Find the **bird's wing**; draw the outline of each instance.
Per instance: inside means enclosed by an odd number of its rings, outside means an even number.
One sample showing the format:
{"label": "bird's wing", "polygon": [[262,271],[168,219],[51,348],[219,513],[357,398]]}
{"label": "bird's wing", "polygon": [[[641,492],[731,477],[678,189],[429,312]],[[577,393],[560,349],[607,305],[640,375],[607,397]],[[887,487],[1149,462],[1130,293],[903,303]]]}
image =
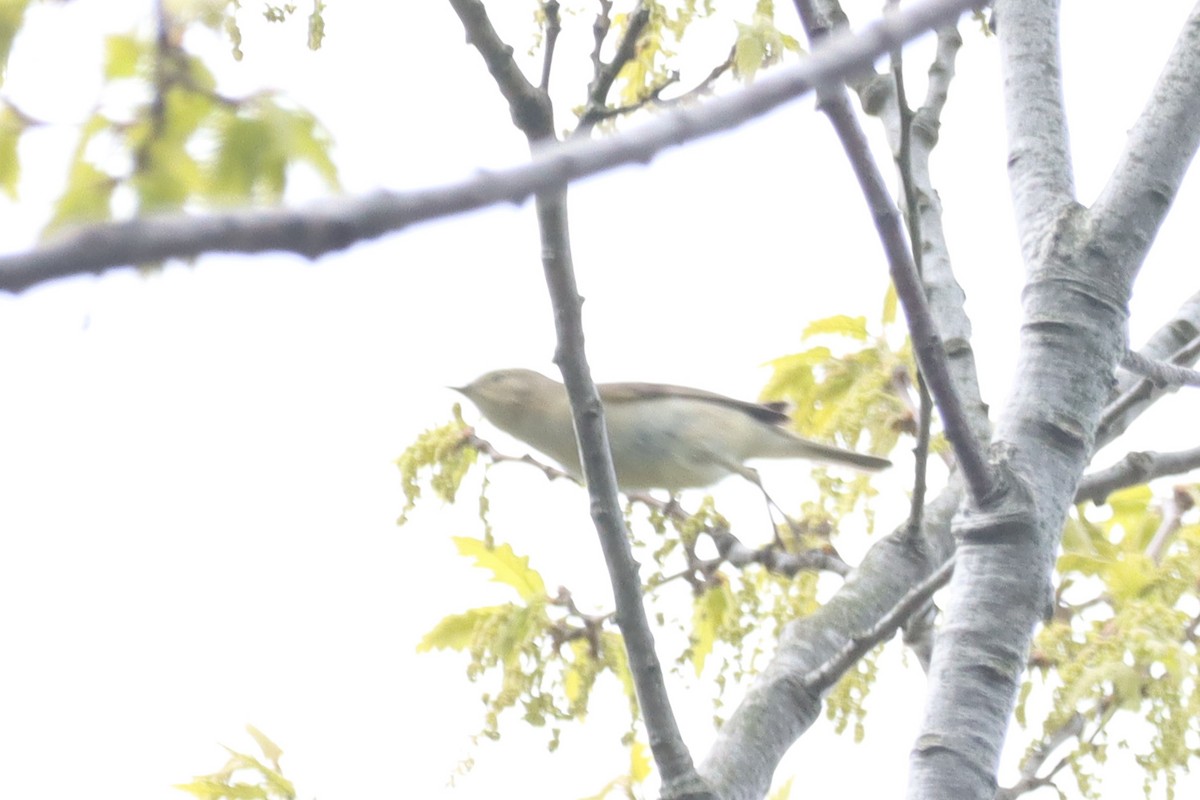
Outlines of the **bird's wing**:
{"label": "bird's wing", "polygon": [[775,403],[763,404],[739,400],[712,392],[694,388],[666,384],[644,383],[610,383],[597,385],[602,401],[607,404],[621,403],[668,397],[687,398],[723,406],[740,411],[762,422],[773,425],[783,425],[790,422],[785,403]]}

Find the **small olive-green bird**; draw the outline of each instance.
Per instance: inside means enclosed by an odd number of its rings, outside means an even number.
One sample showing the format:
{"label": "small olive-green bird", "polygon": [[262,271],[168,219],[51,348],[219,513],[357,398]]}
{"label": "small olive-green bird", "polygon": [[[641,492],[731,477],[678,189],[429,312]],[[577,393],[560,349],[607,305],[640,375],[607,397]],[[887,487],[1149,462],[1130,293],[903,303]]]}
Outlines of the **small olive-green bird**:
{"label": "small olive-green bird", "polygon": [[[801,438],[782,427],[790,421],[780,406],[741,401],[703,390],[679,386],[645,383],[611,383],[597,385],[602,400],[618,486],[624,493],[664,488],[673,494],[683,489],[707,487],[734,473],[759,484],[758,475],[744,463],[756,458],[800,458],[872,471],[891,466],[888,460]],[[539,373],[528,369],[506,369],[487,373],[465,387],[452,387],[470,399],[493,425],[557,461],[571,476],[582,479],[578,450],[565,386]]]}

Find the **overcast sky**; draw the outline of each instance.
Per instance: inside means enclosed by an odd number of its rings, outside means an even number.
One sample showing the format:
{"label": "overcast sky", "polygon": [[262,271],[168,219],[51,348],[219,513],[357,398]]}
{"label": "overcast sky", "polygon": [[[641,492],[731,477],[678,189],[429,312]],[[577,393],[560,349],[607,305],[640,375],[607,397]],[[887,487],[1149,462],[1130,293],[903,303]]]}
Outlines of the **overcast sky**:
{"label": "overcast sky", "polygon": [[[445,614],[510,598],[454,555],[448,536],[479,534],[472,492],[454,509],[429,499],[402,530],[393,524],[402,504],[393,460],[421,429],[446,422],[455,396],[443,388],[505,365],[552,370],[553,332],[530,208],[502,208],[424,226],[311,263],[292,257],[212,257],[145,277],[126,269],[0,297],[0,488],[0,738],[6,794],[22,798],[174,796],[168,786],[221,766],[219,743],[250,750],[242,725],[251,722],[279,742],[301,797],[439,797],[459,758],[473,754],[480,764],[453,792],[457,798],[493,797],[498,786],[521,787],[530,797],[588,795],[625,769],[619,726],[598,713],[586,730],[568,730],[561,754],[545,754],[547,734],[508,720],[504,742],[471,748],[468,736],[481,726],[480,686],[467,683],[457,654],[415,655],[420,636]],[[592,366],[598,379],[667,380],[754,398],[765,377],[763,361],[800,349],[799,333],[810,319],[843,312],[878,319],[886,272],[870,222],[826,124],[806,99],[735,132],[574,187],[570,214]],[[299,26],[266,29],[247,14],[244,63],[221,68],[222,90],[236,95],[265,85],[285,90],[329,125],[346,191],[425,186],[524,158],[525,145],[447,3],[359,4],[330,2],[325,48],[308,53]],[[934,166],[957,272],[967,292],[986,401],[1001,408],[1012,378],[1021,278],[1008,201],[996,43],[964,24],[965,40]],[[3,96],[51,124],[23,145],[21,200],[1,204],[0,247],[28,247],[59,189],[75,128],[97,99],[102,31],[147,25],[149,1],[79,0],[34,8],[12,58]],[[1163,0],[1129,15],[1126,3],[1067,0],[1064,27],[1066,83],[1080,200],[1087,202],[1101,186],[1191,3]],[[894,643],[887,651],[863,749],[817,725],[779,774],[802,772],[807,787],[861,797],[899,790],[918,717],[924,677]],[[497,533],[591,607],[608,606],[607,587],[582,491],[515,467],[492,470]],[[1148,262],[1134,296],[1131,341],[1139,344],[1194,289],[1197,182],[1189,181]],[[1185,395],[1133,429],[1127,447],[1172,449],[1190,400]],[[683,688],[674,695],[689,742],[702,755],[710,737],[707,695]],[[696,34],[698,78],[727,47],[731,30],[716,26]],[[805,468],[785,465],[766,472],[784,506],[801,500]],[[759,525],[762,509],[753,490],[730,482],[717,495]],[[590,13],[568,19],[559,59],[587,58],[569,45],[590,35]],[[520,53],[532,39],[528,13],[501,20]],[[921,97],[927,43],[909,54],[910,96]],[[1113,797],[1140,790],[1141,776],[1129,768],[1109,776]],[[300,175],[289,200],[301,203],[320,187]],[[903,510],[903,452],[890,506]],[[196,38],[191,45],[220,56],[223,43]],[[841,549],[852,556],[870,543],[861,537]]]}

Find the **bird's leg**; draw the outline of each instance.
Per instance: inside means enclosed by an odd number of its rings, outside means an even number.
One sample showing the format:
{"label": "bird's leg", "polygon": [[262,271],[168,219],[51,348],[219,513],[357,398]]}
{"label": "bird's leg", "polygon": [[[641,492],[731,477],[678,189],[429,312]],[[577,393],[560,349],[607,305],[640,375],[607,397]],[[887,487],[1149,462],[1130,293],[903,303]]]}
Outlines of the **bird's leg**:
{"label": "bird's leg", "polygon": [[676,493],[672,491],[668,495],[668,499],[666,504],[663,508],[663,515],[667,517],[671,517],[684,512],[679,502]]}
{"label": "bird's leg", "polygon": [[742,465],[736,471],[757,487],[763,495],[766,502],[775,544],[783,551],[788,550],[785,542],[781,539],[775,517],[775,511],[781,516],[791,533],[794,539],[798,544],[801,531],[798,523],[789,516],[773,499],[766,490],[759,474],[755,469]]}

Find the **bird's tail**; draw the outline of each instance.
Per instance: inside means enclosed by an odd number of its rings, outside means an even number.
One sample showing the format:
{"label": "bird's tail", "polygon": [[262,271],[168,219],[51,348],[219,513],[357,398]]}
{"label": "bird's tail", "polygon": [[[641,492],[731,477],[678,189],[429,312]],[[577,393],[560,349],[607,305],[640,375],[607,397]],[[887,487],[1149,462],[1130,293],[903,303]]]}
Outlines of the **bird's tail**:
{"label": "bird's tail", "polygon": [[891,462],[884,458],[855,452],[832,445],[814,441],[790,434],[780,429],[779,433],[787,436],[791,445],[788,455],[831,464],[848,466],[874,472],[891,466]]}

